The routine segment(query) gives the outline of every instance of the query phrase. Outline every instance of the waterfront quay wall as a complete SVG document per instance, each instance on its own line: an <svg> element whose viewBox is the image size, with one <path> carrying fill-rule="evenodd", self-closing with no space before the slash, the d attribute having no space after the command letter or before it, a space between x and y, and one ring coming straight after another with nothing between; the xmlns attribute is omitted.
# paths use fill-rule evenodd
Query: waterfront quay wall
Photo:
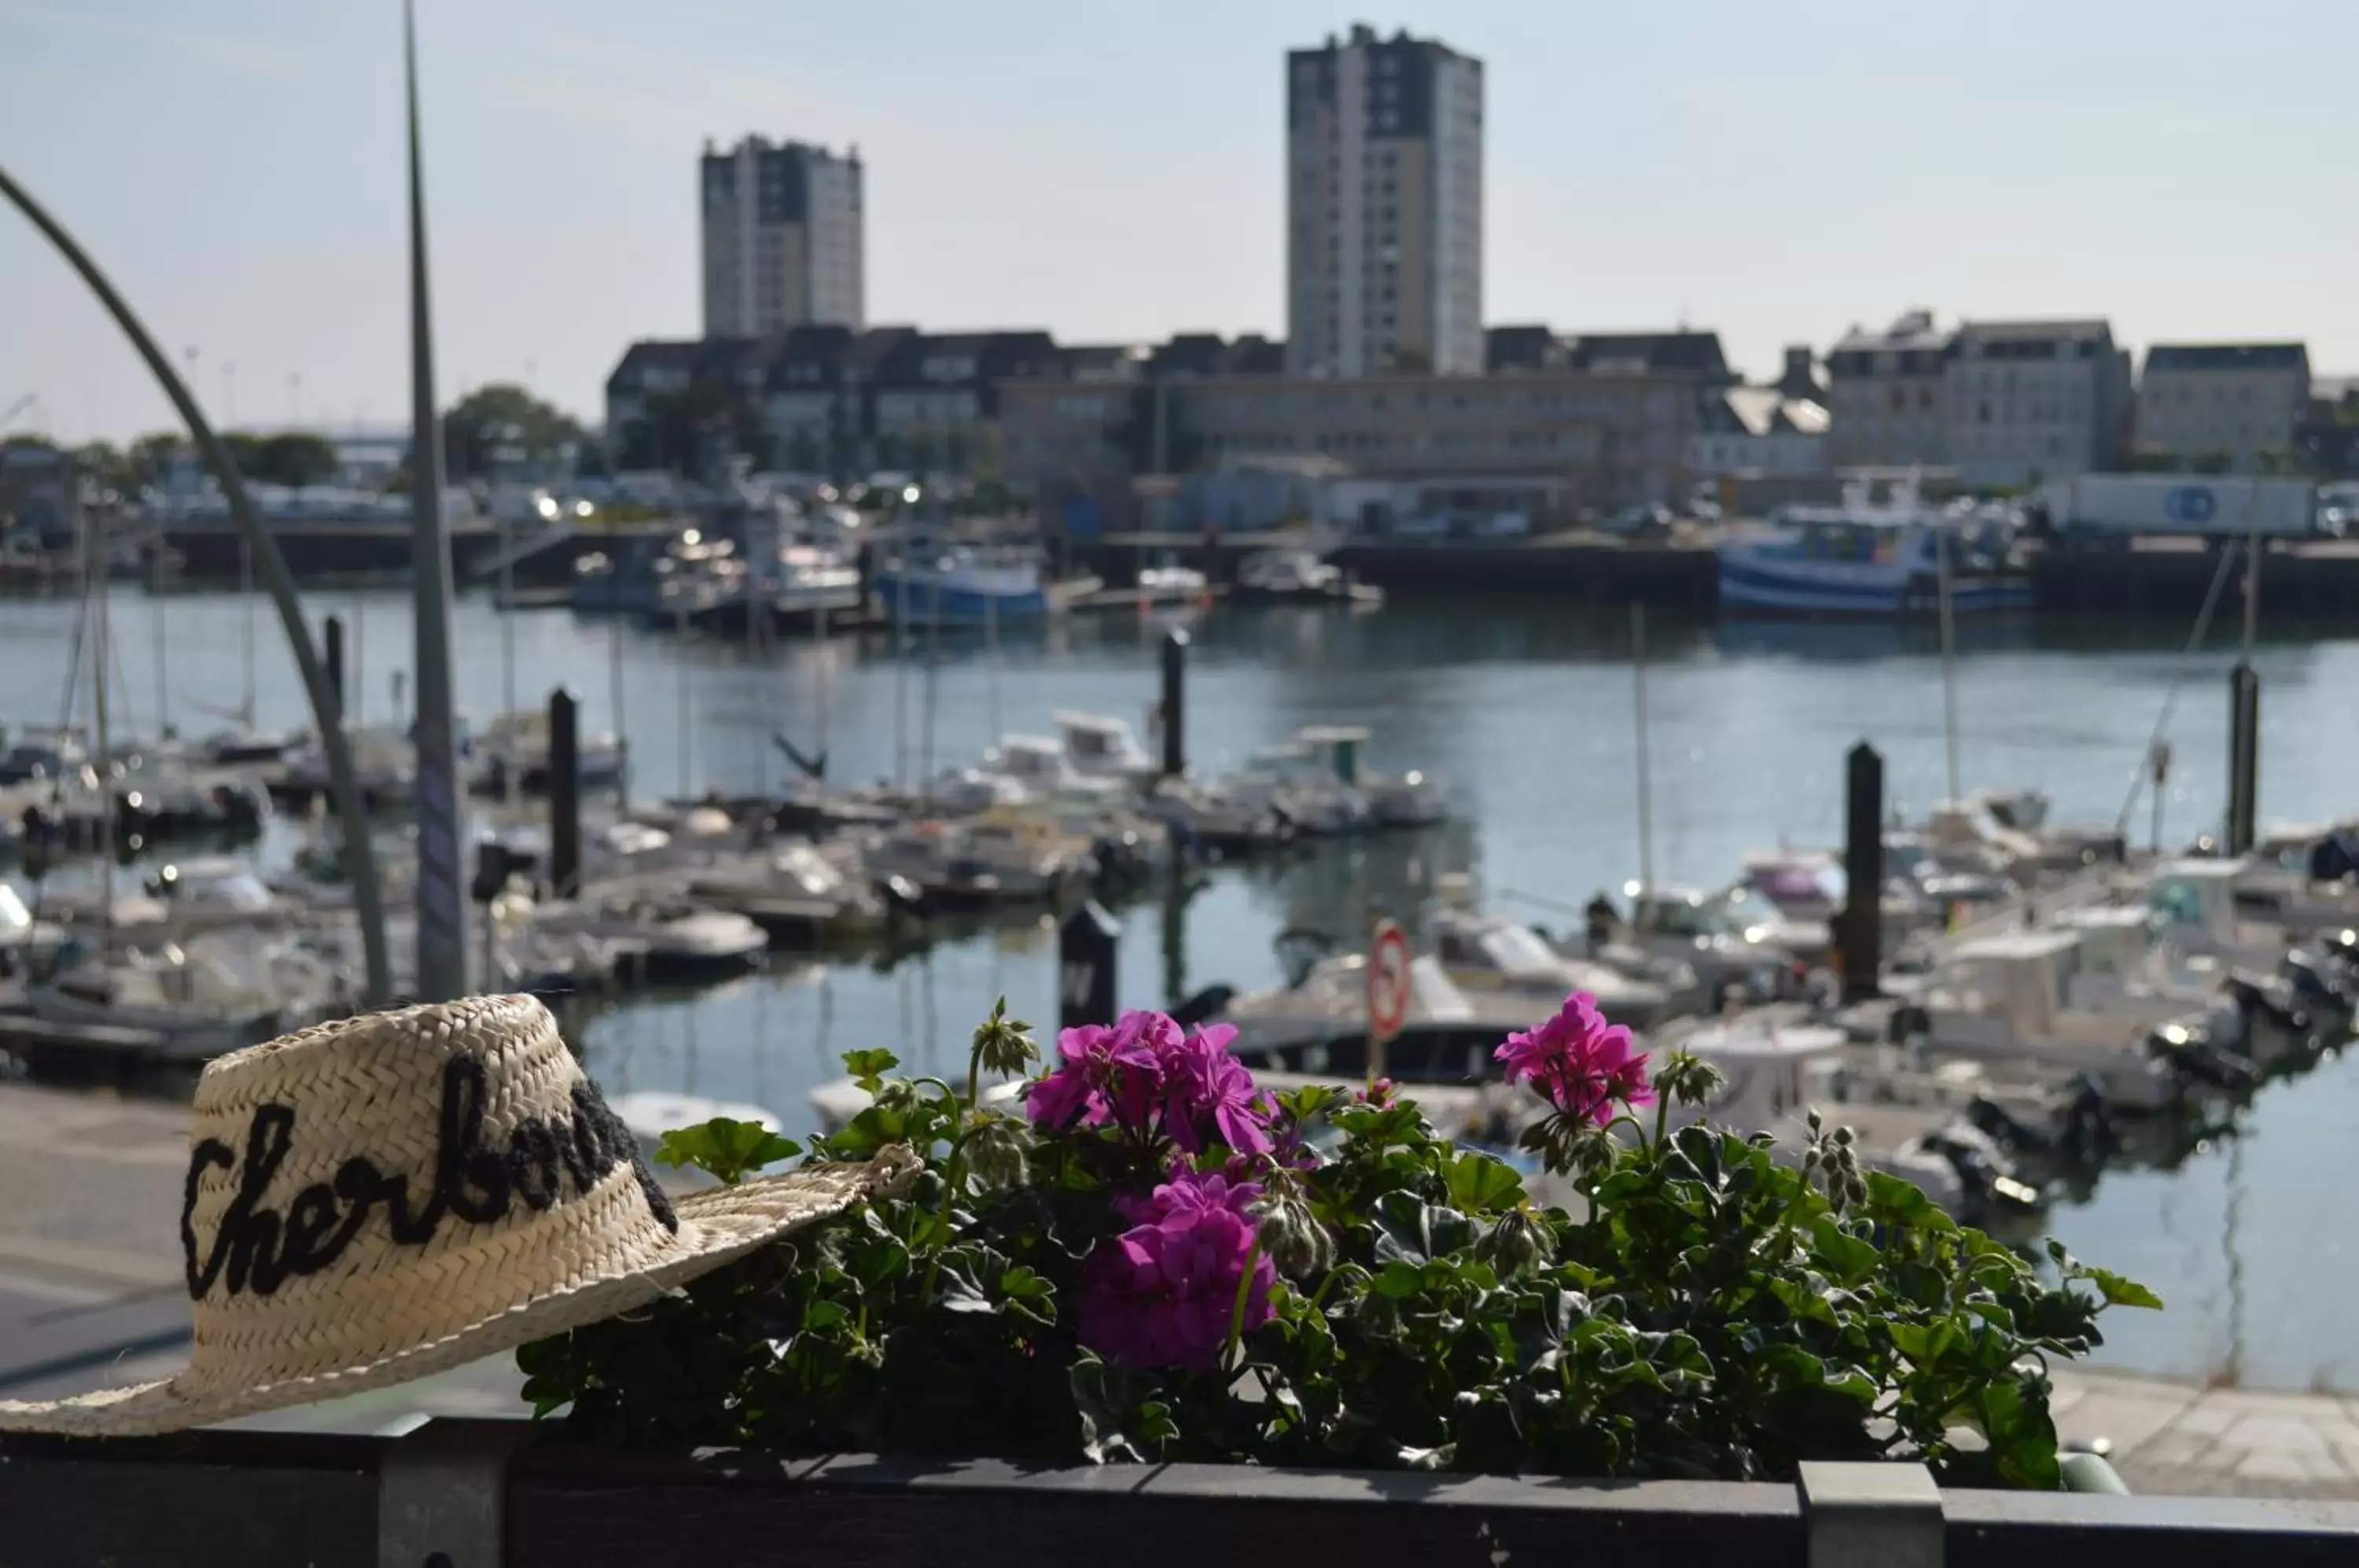
<svg viewBox="0 0 2359 1568"><path fill-rule="evenodd" d="M1438 591L1538 595L1596 602L1640 602L1669 611L1708 615L1717 612L1717 550L1711 540L1634 541L1570 532L1534 539L1349 539L1328 557L1359 580L1397 593ZM2198 613L2221 566L2221 549L2199 541L2159 540L2113 550L2034 549L2027 561L2037 613L2046 615L2192 617ZM2359 617L2359 541L2321 541L2265 550L2261 573L2261 604L2269 617L2321 621ZM1245 558L1287 543L1284 535L1229 536L1213 540L1143 533L1073 542L1072 564L1116 583L1128 581L1138 566L1169 557L1227 583ZM2242 588L2241 569L2232 564L2223 600L2233 607Z"/></svg>

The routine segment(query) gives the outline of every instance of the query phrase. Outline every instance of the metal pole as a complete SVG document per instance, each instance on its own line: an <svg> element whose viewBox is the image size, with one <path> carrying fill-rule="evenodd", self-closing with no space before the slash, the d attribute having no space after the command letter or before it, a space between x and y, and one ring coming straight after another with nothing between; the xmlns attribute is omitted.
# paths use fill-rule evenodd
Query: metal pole
<svg viewBox="0 0 2359 1568"><path fill-rule="evenodd" d="M617 811L628 811L630 757L625 713L624 656L621 616L618 610L610 616L609 663L611 724L621 757L615 784Z"/></svg>
<svg viewBox="0 0 2359 1568"><path fill-rule="evenodd" d="M1651 895L1655 887L1651 813L1651 789L1648 748L1648 722L1645 615L1643 603L1632 603L1632 628L1634 657L1634 710L1641 895Z"/></svg>
<svg viewBox="0 0 2359 1568"><path fill-rule="evenodd" d="M241 645L243 685L239 718L240 724L250 735L256 722L257 691L253 561L251 541L242 539L240 542Z"/></svg>
<svg viewBox="0 0 2359 1568"><path fill-rule="evenodd" d="M684 597L676 607L675 616L676 649L679 675L677 751L678 758L679 798L684 801L690 798L691 788L690 753L692 748L691 687L686 644L687 620Z"/></svg>
<svg viewBox="0 0 2359 1568"><path fill-rule="evenodd" d="M904 556L897 570L894 587L895 735L895 782L897 790L907 790L908 760L907 706L907 659L908 645L907 624L908 580L908 542L903 540Z"/></svg>
<svg viewBox="0 0 2359 1568"><path fill-rule="evenodd" d="M924 799L930 804L934 777L934 758L933 755L939 649L941 622L940 579L938 573L933 583L932 606L921 692L921 707L919 783Z"/></svg>
<svg viewBox="0 0 2359 1568"><path fill-rule="evenodd" d="M1962 800L1956 679L1954 626L1951 583L1950 528L1942 528L1937 530L1939 619L1941 649L1948 791L1951 801Z"/></svg>
<svg viewBox="0 0 2359 1568"><path fill-rule="evenodd" d="M404 3L404 37L408 124L413 451L412 474L413 568L416 582L414 678L415 682L419 878L417 892L419 989L422 1001L446 1001L464 994L467 986L466 898L459 865L462 833L450 641L451 559L441 510L444 467L440 416L434 390L430 303L412 5Z"/></svg>
<svg viewBox="0 0 2359 1568"><path fill-rule="evenodd" d="M116 795L113 780L107 693L107 649L108 638L104 534L98 519L78 506L82 520L85 579L91 625L89 640L92 658L94 763L99 795L100 887L102 955L111 943L116 844ZM67 483L79 487L80 474L70 464Z"/></svg>
<svg viewBox="0 0 2359 1568"><path fill-rule="evenodd" d="M152 636L159 741L169 730L168 635L166 606L161 591L161 542L158 540L151 559L148 592L152 618Z"/></svg>
<svg viewBox="0 0 2359 1568"><path fill-rule="evenodd" d="M501 559L498 609L502 637L503 677L503 716L517 713L516 688L516 653L514 619L514 572L512 528L510 522L503 516L499 525L499 545Z"/></svg>
<svg viewBox="0 0 2359 1568"><path fill-rule="evenodd" d="M148 367L185 422L222 489L234 520L259 563L263 579L277 608L322 737L322 747L345 836L345 861L351 871L354 908L363 940L367 1001L379 1005L391 995L381 890L349 744L328 717L334 710L290 574L274 539L262 528L232 458L200 411L190 393L113 286L69 234L2 168L0 191L51 243L94 293Z"/></svg>

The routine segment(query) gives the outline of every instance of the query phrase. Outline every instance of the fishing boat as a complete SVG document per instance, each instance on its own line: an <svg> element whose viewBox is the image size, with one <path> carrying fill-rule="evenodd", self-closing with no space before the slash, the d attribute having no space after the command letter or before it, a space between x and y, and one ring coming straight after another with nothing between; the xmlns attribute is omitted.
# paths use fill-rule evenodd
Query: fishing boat
<svg viewBox="0 0 2359 1568"><path fill-rule="evenodd" d="M960 546L934 551L916 551L877 561L869 582L887 617L903 626L984 626L990 625L1039 620L1050 612L1040 564L1030 558L995 556Z"/></svg>
<svg viewBox="0 0 2359 1568"><path fill-rule="evenodd" d="M1718 551L1718 596L1724 611L1756 614L1892 618L1939 612L1945 595L1951 612L1964 614L2027 609L2033 604L2029 578L2008 564L2004 527L1970 511L1941 511L1921 503L1910 483L1882 507L1868 504L1864 485L1849 486L1841 507L1788 507L1769 528L1724 539Z"/></svg>

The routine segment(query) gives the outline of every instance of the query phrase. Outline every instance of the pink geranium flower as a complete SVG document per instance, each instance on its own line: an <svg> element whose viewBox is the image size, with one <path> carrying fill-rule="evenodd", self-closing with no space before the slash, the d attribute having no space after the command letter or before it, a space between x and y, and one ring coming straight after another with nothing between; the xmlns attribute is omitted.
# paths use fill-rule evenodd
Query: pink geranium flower
<svg viewBox="0 0 2359 1568"><path fill-rule="evenodd" d="M1124 1205L1134 1228L1100 1243L1084 1264L1085 1292L1076 1311L1080 1341L1116 1362L1142 1368L1178 1367L1200 1372L1216 1371L1228 1338L1241 1287L1245 1294L1242 1330L1249 1332L1269 1320L1276 1269L1256 1247L1256 1225L1248 1211L1262 1194L1259 1185L1180 1169L1147 1198Z"/></svg>
<svg viewBox="0 0 2359 1568"><path fill-rule="evenodd" d="M1632 1107L1652 1104L1656 1098L1647 1074L1647 1052L1633 1052L1633 1032L1604 1018L1591 993L1570 996L1560 1010L1531 1030L1511 1033L1495 1053L1510 1082L1527 1082L1564 1115L1603 1126L1613 1118L1617 1105Z"/></svg>

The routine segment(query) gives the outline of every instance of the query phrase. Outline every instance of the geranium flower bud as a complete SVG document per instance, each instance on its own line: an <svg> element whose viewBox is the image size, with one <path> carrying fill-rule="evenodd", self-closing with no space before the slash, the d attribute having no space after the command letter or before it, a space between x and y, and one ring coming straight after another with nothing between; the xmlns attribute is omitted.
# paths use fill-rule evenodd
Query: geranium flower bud
<svg viewBox="0 0 2359 1568"><path fill-rule="evenodd" d="M1002 1076L1021 1076L1038 1056L1027 1022L1008 1018L1006 1002L1004 996L997 1001L990 1016L974 1031L971 1044L975 1060L986 1072Z"/></svg>
<svg viewBox="0 0 2359 1568"><path fill-rule="evenodd" d="M969 1168L977 1187L985 1190L1002 1190L1022 1185L1028 1176L1029 1129L1011 1117L993 1115L973 1128L964 1147Z"/></svg>
<svg viewBox="0 0 2359 1568"><path fill-rule="evenodd" d="M1300 1280L1323 1272L1333 1264L1333 1245L1325 1229L1298 1197L1280 1196L1256 1206L1257 1238L1263 1253L1280 1274Z"/></svg>
<svg viewBox="0 0 2359 1568"><path fill-rule="evenodd" d="M1538 1265L1546 1251L1546 1237L1541 1226L1527 1207L1519 1207L1502 1216L1475 1244L1475 1252L1504 1279L1516 1278Z"/></svg>

